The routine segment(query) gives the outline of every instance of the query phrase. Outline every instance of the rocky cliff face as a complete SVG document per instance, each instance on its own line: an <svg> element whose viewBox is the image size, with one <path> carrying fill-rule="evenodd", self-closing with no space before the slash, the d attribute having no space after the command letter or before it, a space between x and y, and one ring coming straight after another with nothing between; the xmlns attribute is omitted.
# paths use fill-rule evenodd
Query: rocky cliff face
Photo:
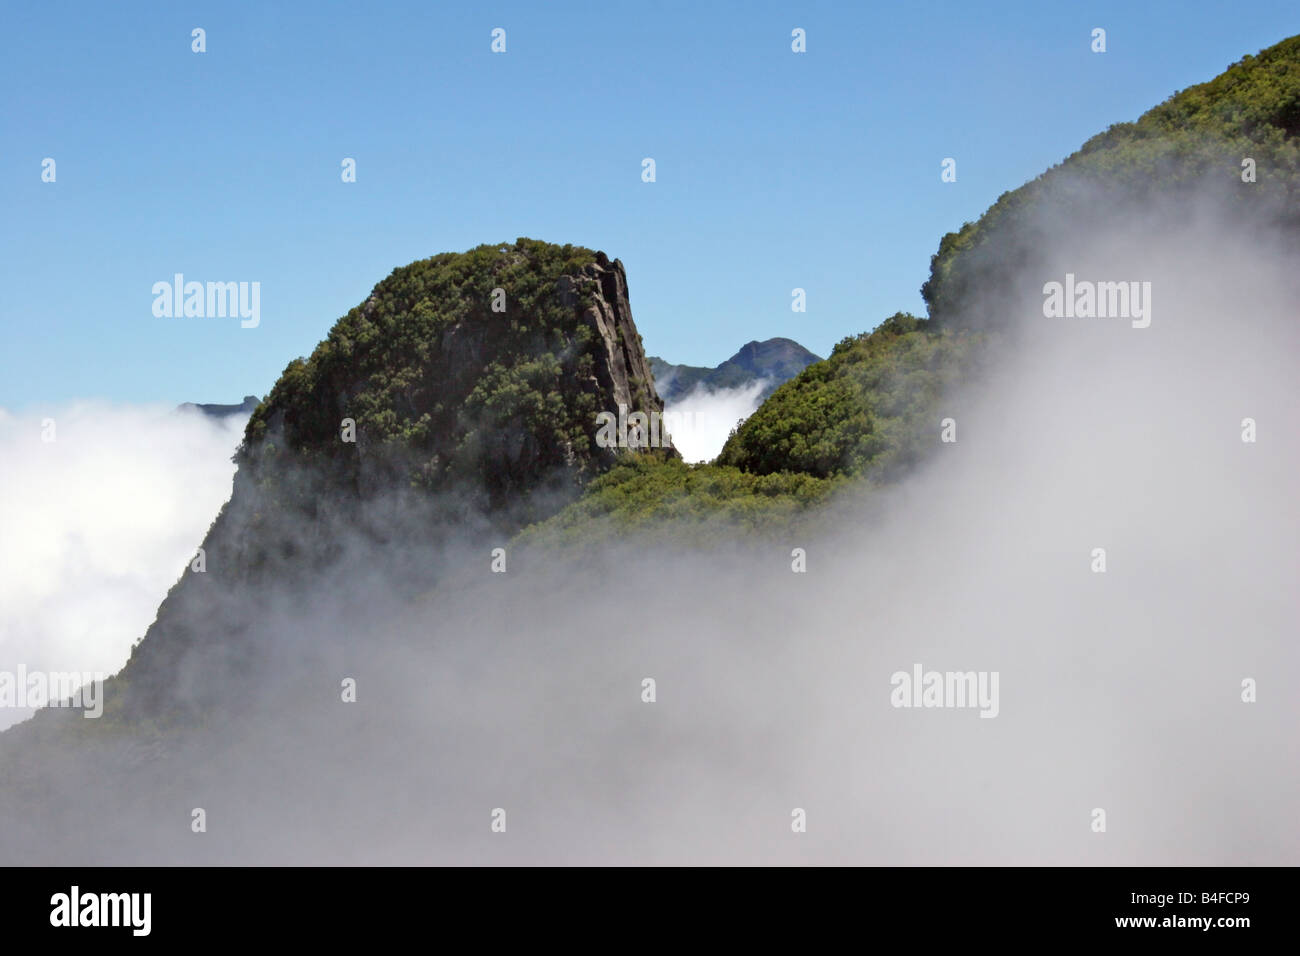
<svg viewBox="0 0 1300 956"><path fill-rule="evenodd" d="M663 402L656 390L653 376L631 313L624 267L620 260L610 261L603 252L598 252L593 263L588 264L577 276L561 276L556 283L562 305L572 308L581 308L582 290L589 291L588 304L581 310L581 320L600 336L603 348L595 373L596 383L612 396L615 412L620 403L632 410L663 411Z"/></svg>

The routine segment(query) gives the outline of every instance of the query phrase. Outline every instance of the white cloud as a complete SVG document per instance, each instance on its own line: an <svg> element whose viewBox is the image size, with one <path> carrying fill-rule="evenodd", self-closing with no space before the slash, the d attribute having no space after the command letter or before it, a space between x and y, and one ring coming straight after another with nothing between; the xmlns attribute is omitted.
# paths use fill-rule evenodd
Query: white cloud
<svg viewBox="0 0 1300 956"><path fill-rule="evenodd" d="M181 412L167 408L80 403L52 410L14 413L0 408L0 562L0 670L101 671L107 675L119 670L152 620L163 597L182 572L230 492L234 466L231 460L247 416L216 420L191 411ZM31 716L27 708L0 708L0 729ZM45 420L53 420L53 441L42 440Z"/></svg>
<svg viewBox="0 0 1300 956"><path fill-rule="evenodd" d="M679 400L666 404L664 420L674 445L687 462L711 461L720 453L732 428L755 411L760 403L759 397L769 382L765 379L760 379L743 386L713 391L699 385Z"/></svg>

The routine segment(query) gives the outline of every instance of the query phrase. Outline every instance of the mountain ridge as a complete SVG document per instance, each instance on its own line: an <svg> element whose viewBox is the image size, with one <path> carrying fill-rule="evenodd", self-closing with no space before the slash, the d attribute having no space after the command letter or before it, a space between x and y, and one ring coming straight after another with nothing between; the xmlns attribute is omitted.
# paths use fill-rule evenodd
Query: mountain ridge
<svg viewBox="0 0 1300 956"><path fill-rule="evenodd" d="M744 345L732 356L713 368L674 364L656 356L650 356L648 360L658 389L665 402L676 401L700 386L709 391L738 388L760 379L769 381L758 397L762 401L779 386L821 358L790 338L774 337L766 340L752 340Z"/></svg>

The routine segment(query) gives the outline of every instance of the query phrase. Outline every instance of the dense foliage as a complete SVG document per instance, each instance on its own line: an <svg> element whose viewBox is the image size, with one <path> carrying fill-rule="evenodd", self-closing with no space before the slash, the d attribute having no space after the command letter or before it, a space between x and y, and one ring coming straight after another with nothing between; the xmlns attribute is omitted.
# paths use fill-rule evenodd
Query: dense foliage
<svg viewBox="0 0 1300 956"><path fill-rule="evenodd" d="M872 332L843 339L827 360L812 365L776 391L756 412L732 433L717 462L759 475L796 471L821 478L871 473L890 478L914 462L938 438L939 402L945 391L963 375L973 357L974 337L966 333L937 333L929 330L929 322L898 312Z"/></svg>
<svg viewBox="0 0 1300 956"><path fill-rule="evenodd" d="M309 358L293 360L248 424L240 464L265 463L283 450L293 451L295 463L316 467L356 491L398 483L431 491L457 486L482 490L493 503L524 495L544 478L562 469L578 485L612 463L613 455L595 446L594 416L608 404L609 383L600 380L604 342L590 325L576 320L574 303L566 302L557 284L560 276L582 276L583 270L604 257L585 248L521 239L511 245L484 245L462 254L445 253L397 269L360 305L341 318ZM356 443L340 441L341 421L349 417L355 422ZM579 281L577 310L590 304L589 289ZM505 311L493 311L495 289L504 292Z"/></svg>
<svg viewBox="0 0 1300 956"><path fill-rule="evenodd" d="M563 546L592 545L632 534L641 539L659 537L702 544L719 531L731 534L757 533L778 535L797 524L811 507L825 502L843 482L790 473L755 475L733 467L710 464L690 465L676 458L642 455L624 459L589 485L583 497L548 521L532 526L518 537L523 545Z"/></svg>
<svg viewBox="0 0 1300 956"><path fill-rule="evenodd" d="M727 536L781 535L817 520L818 507L851 482L896 480L939 440L940 402L949 386L975 368L982 336L973 333L931 332L927 322L900 312L871 333L844 339L827 360L815 363L779 388L753 415L734 430L716 463L697 465L656 461L647 456L621 463L591 484L579 501L521 535L524 544L587 545L624 534L660 536L693 543L708 543L725 526Z"/></svg>

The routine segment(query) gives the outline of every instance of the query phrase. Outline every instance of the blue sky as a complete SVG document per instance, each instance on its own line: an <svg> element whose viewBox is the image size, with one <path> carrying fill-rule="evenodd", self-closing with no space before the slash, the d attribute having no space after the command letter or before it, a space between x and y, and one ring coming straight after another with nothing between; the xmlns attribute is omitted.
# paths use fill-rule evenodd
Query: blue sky
<svg viewBox="0 0 1300 956"><path fill-rule="evenodd" d="M1110 124L1133 119L1163 99L1300 30L1295 1L1244 3L434 3L52 3L8 5L0 66L0 281L0 407L19 410L88 397L130 402L230 401L267 392L290 358L308 354L335 321L396 267L431 254L524 236L602 249L626 263L633 311L648 351L675 362L714 366L749 340L788 335L823 356L842 336L870 329L898 309L924 313L919 291L940 238ZM244 330L237 319L154 318L152 286L180 271L188 280L261 282L261 325ZM790 52L792 28L807 30L807 54ZM1090 52L1092 28L1107 29L1107 53ZM790 311L792 288L807 289L807 313ZM357 160L357 183L340 182L343 157ZM943 158L957 159L957 183L940 182ZM506 29L507 53L490 52L492 28ZM192 28L206 29L207 53L191 52ZM656 159L657 182L641 182L642 158ZM41 182L43 158L56 159L57 182Z"/></svg>

